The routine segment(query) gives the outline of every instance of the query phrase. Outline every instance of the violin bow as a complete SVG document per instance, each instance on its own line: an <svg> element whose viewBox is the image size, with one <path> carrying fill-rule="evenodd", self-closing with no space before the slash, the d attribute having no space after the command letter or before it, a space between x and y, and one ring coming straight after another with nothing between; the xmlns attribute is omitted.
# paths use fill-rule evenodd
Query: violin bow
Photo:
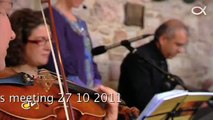
<svg viewBox="0 0 213 120"><path fill-rule="evenodd" d="M73 120L75 120L73 110L71 103L72 102L67 101L67 103L66 100L68 100L68 99L66 95L69 91L66 77L63 65L61 54L60 50L59 41L56 28L54 17L51 2L51 0L40 0L40 6L41 10L45 25L48 35L48 37L51 49L53 59L56 72L58 80L60 91L63 98L63 103L66 116L67 120L70 120L70 117ZM56 58L53 47L52 42L50 35L50 30L49 32L48 26L46 20L46 19L42 5L42 3L48 3L49 13L50 11L50 17L52 29L53 38L55 41L56 47L59 63L59 68L56 60ZM59 69L60 69L62 78L64 85L64 89L61 80L60 73L59 75ZM67 107L68 104L68 109ZM73 116L70 116L71 115Z"/></svg>

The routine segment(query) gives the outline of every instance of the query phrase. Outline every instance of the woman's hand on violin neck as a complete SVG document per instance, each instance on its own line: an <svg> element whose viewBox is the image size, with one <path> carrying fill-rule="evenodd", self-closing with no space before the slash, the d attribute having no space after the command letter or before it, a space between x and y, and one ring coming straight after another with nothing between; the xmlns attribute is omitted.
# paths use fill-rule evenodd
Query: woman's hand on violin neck
<svg viewBox="0 0 213 120"><path fill-rule="evenodd" d="M100 85L97 89L98 92L105 93L109 96L107 97L113 97L114 101L113 102L109 100L112 98L106 98L107 100L108 105L107 103L107 108L106 112L107 110L107 116L106 114L105 120L117 120L118 114L118 110L119 102L118 102L120 99L117 92L112 89L108 87L106 87L102 85Z"/></svg>

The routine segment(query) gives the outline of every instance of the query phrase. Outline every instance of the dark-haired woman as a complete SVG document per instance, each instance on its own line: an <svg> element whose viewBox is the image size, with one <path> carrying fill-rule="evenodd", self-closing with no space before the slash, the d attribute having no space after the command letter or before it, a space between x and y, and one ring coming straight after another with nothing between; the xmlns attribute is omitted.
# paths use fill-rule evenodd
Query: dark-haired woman
<svg viewBox="0 0 213 120"><path fill-rule="evenodd" d="M6 63L8 67L12 70L16 72L24 72L36 78L38 75L38 67L41 66L45 65L48 61L49 56L50 52L50 46L48 40L48 36L41 13L39 12L32 11L31 9L23 9L16 11L12 14L10 18L13 30L15 31L16 35L17 36L15 40L11 42L9 47L8 49L8 53L6 59ZM109 102L106 111L107 113L105 119L108 120L112 120L116 118L117 118L118 110L118 103L116 102ZM109 95L113 95L117 101L118 97L116 92L108 87L101 86L97 89L101 92L103 92ZM0 117L1 119L1 115L0 113Z"/></svg>
<svg viewBox="0 0 213 120"><path fill-rule="evenodd" d="M29 9L21 9L23 10L16 11L12 14L10 18L12 25L12 27L16 34L17 35L15 40L11 42L10 43L7 53L6 59L6 63L7 67L11 67L14 71L19 72L23 72L27 73L36 77L38 72L38 68L36 67L44 65L48 62L48 60L50 53L50 44L49 44L47 31L42 17L40 12L35 12Z"/></svg>

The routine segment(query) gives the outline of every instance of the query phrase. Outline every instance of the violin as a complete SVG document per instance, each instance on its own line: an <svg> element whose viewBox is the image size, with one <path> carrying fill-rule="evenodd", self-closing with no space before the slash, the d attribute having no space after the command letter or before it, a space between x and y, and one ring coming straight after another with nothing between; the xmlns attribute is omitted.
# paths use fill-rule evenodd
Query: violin
<svg viewBox="0 0 213 120"><path fill-rule="evenodd" d="M119 113L118 113L120 117L119 119L128 120L136 119L139 116L140 112L138 108L134 107L128 108L130 107L126 106L125 100L124 102L121 98L119 101L114 101L116 102L120 102L119 107ZM99 99L101 98L96 95L100 93L97 93L96 91L83 87L80 86L74 83L67 80L69 88L72 88L68 90L70 91L69 92L77 94L79 93L83 95L84 95L84 93L90 94L88 95L94 100L102 101L102 99ZM42 72L48 72L46 75L47 77L49 72L50 72L52 77L55 77L55 79L57 79L55 73L53 72L48 71L44 69L41 69ZM103 105L103 102L102 103Z"/></svg>
<svg viewBox="0 0 213 120"><path fill-rule="evenodd" d="M0 119L37 119L41 120L43 119L47 120L56 119L65 120L66 118L64 111L63 104L60 100L61 97L60 92L57 85L56 84L52 84L49 88L45 88L39 79L34 79L34 85L27 86L15 85L8 84L8 85L2 84L4 85L0 85L1 88L0 93L1 97L0 110L1 114L0 115ZM78 102L79 96L75 95L77 94L72 94L68 102L71 102L73 106L74 111L74 115L76 119L94 119L101 120L106 114L106 112L103 107L90 100L86 102ZM4 71L3 74L7 73L7 75L11 75L15 72L11 70L6 70L7 72ZM0 75L1 80L3 76L2 74L1 74ZM81 99L83 99L81 95ZM18 75L17 72L16 75Z"/></svg>
<svg viewBox="0 0 213 120"><path fill-rule="evenodd" d="M119 113L118 113L120 117L119 119L128 120L136 119L139 116L140 112L138 108L134 107L128 108L130 107L126 106L125 100L124 102L121 98L120 100L119 109ZM69 92L75 93L79 94L77 93L85 94L83 93L88 93L93 100L96 99L99 101L99 100L102 101L102 100L95 95L99 94L97 92L87 88L82 87L78 85L76 85L76 84L69 81L66 81L70 84L68 84L69 88L73 88L68 90L70 91ZM56 78L54 79L57 79L55 73L51 72L52 76Z"/></svg>
<svg viewBox="0 0 213 120"><path fill-rule="evenodd" d="M22 75L23 79L28 79L33 80L34 84L25 85L8 83L9 84L0 84L1 89L0 92L0 119L33 119L46 120L56 119L65 120L66 118L64 109L63 104L61 100L62 98L56 81L53 75L48 71L42 71L38 78L35 78L28 76L30 78L26 78L25 74ZM76 120L83 119L101 120L105 117L106 113L105 109L107 105L103 102L95 102L94 97L95 91L85 88L69 82L69 95L67 102L71 102L72 106L74 110L74 115ZM120 109L119 114L123 115L125 120L129 120L133 115L140 115L138 109L134 108L129 108L121 104L119 108ZM0 73L0 80L7 79L18 75L17 79L21 79L20 78L20 73L17 73L10 69L7 69ZM91 95L91 99L87 99L84 95ZM80 102L79 99L84 100L86 99L87 101ZM81 95L77 94L80 93Z"/></svg>

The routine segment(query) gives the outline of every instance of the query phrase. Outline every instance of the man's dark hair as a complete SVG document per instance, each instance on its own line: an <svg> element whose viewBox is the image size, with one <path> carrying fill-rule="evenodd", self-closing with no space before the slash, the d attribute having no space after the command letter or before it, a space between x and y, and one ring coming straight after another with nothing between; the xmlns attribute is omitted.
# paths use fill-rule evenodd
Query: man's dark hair
<svg viewBox="0 0 213 120"><path fill-rule="evenodd" d="M175 19L170 19L172 20L169 20L165 22L157 28L155 32L154 41L158 41L161 36L164 35L168 38L169 38L169 39L174 37L177 30L178 30L182 29L186 31L188 35L188 28L185 24L180 21Z"/></svg>

